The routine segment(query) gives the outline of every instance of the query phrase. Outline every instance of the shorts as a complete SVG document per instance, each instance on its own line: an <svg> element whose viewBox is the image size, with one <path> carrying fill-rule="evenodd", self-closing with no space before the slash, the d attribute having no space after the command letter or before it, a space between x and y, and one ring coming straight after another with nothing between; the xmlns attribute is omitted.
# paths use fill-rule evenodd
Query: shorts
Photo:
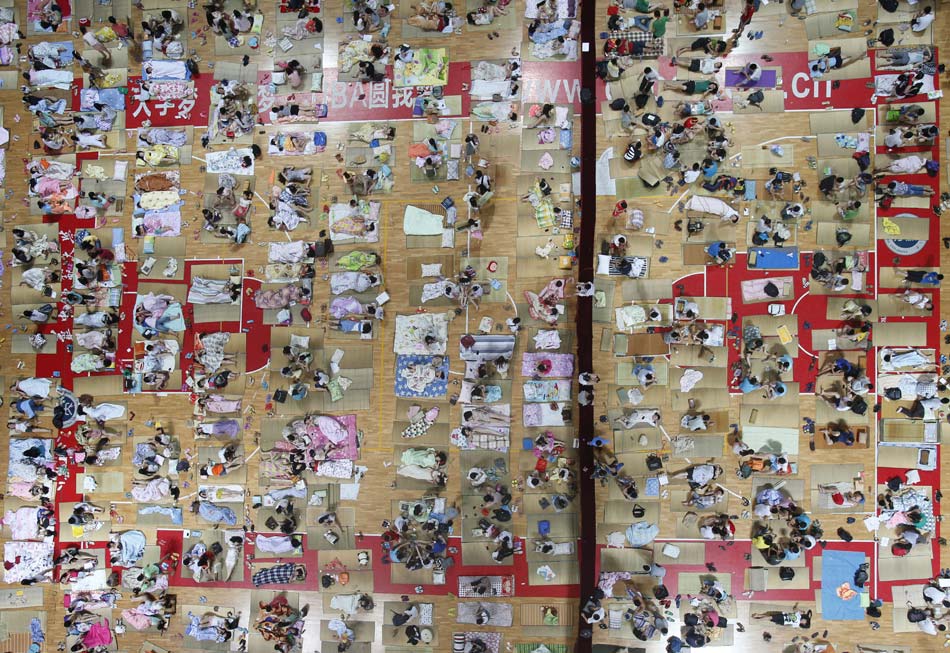
<svg viewBox="0 0 950 653"><path fill-rule="evenodd" d="M783 613L776 613L771 615L770 620L773 623L782 627L785 623L785 618Z"/></svg>
<svg viewBox="0 0 950 653"><path fill-rule="evenodd" d="M690 47L690 50L695 51L705 50L711 42L711 38L707 37L702 37L693 41Z"/></svg>
<svg viewBox="0 0 950 653"><path fill-rule="evenodd" d="M701 59L692 59L688 68L689 72L700 73Z"/></svg>
<svg viewBox="0 0 950 653"><path fill-rule="evenodd" d="M684 83L684 90L686 94L691 94L695 93L696 85L695 80L689 80Z"/></svg>

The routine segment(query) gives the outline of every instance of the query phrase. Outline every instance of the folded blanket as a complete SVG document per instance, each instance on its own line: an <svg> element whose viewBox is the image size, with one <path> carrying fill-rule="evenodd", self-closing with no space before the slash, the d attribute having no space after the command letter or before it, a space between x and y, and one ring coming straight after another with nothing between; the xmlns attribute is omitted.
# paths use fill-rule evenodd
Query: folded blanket
<svg viewBox="0 0 950 653"><path fill-rule="evenodd" d="M407 205L404 214L404 233L407 235L442 235L443 231L443 217L417 207L411 205Z"/></svg>

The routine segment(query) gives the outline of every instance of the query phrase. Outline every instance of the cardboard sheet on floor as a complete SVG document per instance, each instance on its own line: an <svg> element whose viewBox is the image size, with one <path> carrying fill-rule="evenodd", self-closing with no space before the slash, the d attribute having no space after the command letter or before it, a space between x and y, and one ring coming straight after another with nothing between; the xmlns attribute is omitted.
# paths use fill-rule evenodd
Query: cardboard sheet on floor
<svg viewBox="0 0 950 653"><path fill-rule="evenodd" d="M890 317L928 317L932 314L932 310L921 309L912 306L898 297L903 293L883 293L878 295L878 304L881 316Z"/></svg>
<svg viewBox="0 0 950 653"><path fill-rule="evenodd" d="M923 590L927 584L915 583L914 584L898 585L892 586L892 597L895 608L892 612L893 632L898 633L917 633L921 632L917 624L908 621L906 608L908 603L913 606L923 608L928 606L923 598ZM880 645L874 644L872 650L879 649Z"/></svg>
<svg viewBox="0 0 950 653"><path fill-rule="evenodd" d="M885 418L881 420L881 427L879 432L880 442L923 444L926 439L927 424L922 421L916 420L913 421L901 418ZM885 379L891 377L889 375L879 377Z"/></svg>
<svg viewBox="0 0 950 653"><path fill-rule="evenodd" d="M82 376L74 379L73 391L78 395L89 394L97 398L115 396L120 396L124 394L123 376L120 374L105 374L94 376Z"/></svg>
<svg viewBox="0 0 950 653"><path fill-rule="evenodd" d="M348 619L346 623L349 628L353 630L353 641L358 642L371 642L375 641L375 621L357 620ZM326 642L337 642L338 640L334 632L329 629L329 620L321 620L320 633L321 641Z"/></svg>
<svg viewBox="0 0 950 653"><path fill-rule="evenodd" d="M615 380L619 384L633 386L640 386L639 380L634 373L634 368L640 364L636 361L632 363L624 362L617 364ZM669 363L661 359L655 359L648 364L653 367L655 382L656 385L665 386L669 384Z"/></svg>
<svg viewBox="0 0 950 653"><path fill-rule="evenodd" d="M76 483L76 487L82 490L86 487L85 477L92 477L96 484L96 490L91 493L87 489L84 493L97 495L102 494L117 494L124 493L124 474L121 472L87 472L77 472Z"/></svg>
<svg viewBox="0 0 950 653"><path fill-rule="evenodd" d="M616 282L611 279L598 279L595 284L595 298L592 309L592 321L604 323L614 323L614 301L616 286ZM604 292L604 304L598 307L596 297L600 292Z"/></svg>
<svg viewBox="0 0 950 653"><path fill-rule="evenodd" d="M496 562L492 557L492 553L497 546L490 542L462 542L462 564L467 565L483 566L496 565L500 567L513 565L513 556L507 558L500 562Z"/></svg>
<svg viewBox="0 0 950 653"><path fill-rule="evenodd" d="M669 353L669 347L663 340L662 334L656 333L652 334L614 334L614 354L617 356L643 356L652 355L657 356Z"/></svg>
<svg viewBox="0 0 950 653"><path fill-rule="evenodd" d="M755 426L743 424L742 429L743 442L759 454L776 454L785 453L791 456L798 456L799 446L799 431L797 427L769 427Z"/></svg>
<svg viewBox="0 0 950 653"><path fill-rule="evenodd" d="M933 197L923 196L901 196L895 198L892 204L892 208L920 208L925 209L930 208L933 203ZM925 182L923 185L930 185Z"/></svg>
<svg viewBox="0 0 950 653"><path fill-rule="evenodd" d="M903 107L913 104L918 105L925 109L919 120L920 123L933 123L936 119L936 106L934 102L906 102L902 103L885 104L877 107L879 125L889 125L894 124L887 120L886 117L888 110L899 110Z"/></svg>
<svg viewBox="0 0 950 653"><path fill-rule="evenodd" d="M853 123L851 110L829 110L818 112L809 112L809 119L810 131L814 134L863 131L872 126L873 111L867 111L857 123Z"/></svg>
<svg viewBox="0 0 950 653"><path fill-rule="evenodd" d="M529 585L533 586L552 585L575 585L580 582L580 576L579 565L577 561L561 561L549 560L551 561L529 563ZM555 574L554 578L548 582L538 571L543 566L549 567Z"/></svg>
<svg viewBox="0 0 950 653"><path fill-rule="evenodd" d="M816 352L837 350L850 351L866 351L867 346L867 342L854 342L843 336L839 336L835 330L831 329L815 329L811 331L812 343L811 349ZM874 325L875 335L877 324Z"/></svg>
<svg viewBox="0 0 950 653"><path fill-rule="evenodd" d="M653 561L664 566L687 565L701 565L706 563L706 542L684 542L678 541L670 542L670 544L678 548L679 552L678 556L674 558L667 555L664 545L665 543L661 541L655 541L653 548Z"/></svg>
<svg viewBox="0 0 950 653"><path fill-rule="evenodd" d="M826 500L822 498L818 489L818 485L825 485L838 484L841 489L848 492L853 486L852 481L860 477L864 471L864 464L852 464L838 463L836 464L812 464L810 476L811 511L816 512L832 512L836 513L865 512L866 506L857 505L851 508L833 507L830 498Z"/></svg>
<svg viewBox="0 0 950 653"><path fill-rule="evenodd" d="M719 388L726 387L728 382L727 375L725 368L717 367L703 367L697 369L703 374L702 378L691 387L697 388ZM668 384L674 387L679 387L682 378L688 370L680 367L674 367L670 372L671 376Z"/></svg>
<svg viewBox="0 0 950 653"><path fill-rule="evenodd" d="M390 572L390 579L392 584L409 585L427 585L432 584L433 576L433 570L429 569L409 570L404 564L389 564ZM349 593L353 591L352 587L352 572L350 572L351 576L351 583L347 586L336 591L333 593ZM372 573L368 573L369 578L372 582ZM340 587L337 583L333 588Z"/></svg>
<svg viewBox="0 0 950 653"><path fill-rule="evenodd" d="M847 243L847 247L866 248L871 245L871 225L866 223L852 223L841 225L834 223L823 222L818 224L817 233L817 243L822 246L836 248L837 246L836 236L839 226L846 228L848 232L852 235L852 239Z"/></svg>
<svg viewBox="0 0 950 653"><path fill-rule="evenodd" d="M627 571L633 573L642 573L645 566L649 567L653 559L652 553L649 549L627 548L602 548L600 557L601 563L600 567L601 571Z"/></svg>
<svg viewBox="0 0 950 653"><path fill-rule="evenodd" d="M704 349L699 345L689 344L685 345L672 345L670 352L670 362L674 365L684 367L720 368L724 370L728 363L728 353L725 346L709 346Z"/></svg>
<svg viewBox="0 0 950 653"><path fill-rule="evenodd" d="M927 219L912 217L880 216L877 218L878 234L891 236L890 234L884 230L884 220L886 219L898 228L900 232L892 236L903 240L929 240L931 222ZM903 287L903 284L896 286L886 286L889 287Z"/></svg>
<svg viewBox="0 0 950 653"><path fill-rule="evenodd" d="M44 589L41 587L17 587L19 588L0 589L0 611L7 610L13 610L21 608L38 607L42 607L44 598Z"/></svg>
<svg viewBox="0 0 950 653"><path fill-rule="evenodd" d="M877 567L878 577L881 581L892 581L918 579L923 580L933 578L935 571L933 561L930 557L909 555L902 558L879 558Z"/></svg>
<svg viewBox="0 0 950 653"><path fill-rule="evenodd" d="M521 156L521 169L522 173L528 172L539 173L547 173L552 172L566 174L571 172L571 167L570 163L571 153L565 150L546 150L542 151L534 150L524 150ZM544 160L549 160L550 165L546 168L541 165Z"/></svg>
<svg viewBox="0 0 950 653"><path fill-rule="evenodd" d="M879 274L878 282L880 287L892 289L902 289L905 287L932 288L934 284L924 284L910 283L905 281L903 275L898 273L898 268L886 267L881 267L878 272ZM912 270L927 272L940 272L939 268L929 267L922 267L914 266ZM875 325L875 340L877 340L877 325Z"/></svg>
<svg viewBox="0 0 950 653"><path fill-rule="evenodd" d="M795 158L795 149L793 145L782 142L781 146L783 151L781 156L774 153L766 146L755 145L753 146L746 146L741 148L741 165L744 167L762 167L766 168L777 167L790 168L794 166Z"/></svg>
<svg viewBox="0 0 950 653"><path fill-rule="evenodd" d="M651 523L659 523L660 515L660 503L653 501L643 501L639 503L644 509L646 514L641 518L634 518L632 515L633 504L625 500L609 500L603 503L603 522L610 524L622 524L626 527L633 523L644 521Z"/></svg>
<svg viewBox="0 0 950 653"><path fill-rule="evenodd" d="M561 244L564 239L559 236L555 237L543 236L520 237L516 239L516 245L517 259L515 264L518 277L551 277L557 275L559 271L558 262L558 257L564 254ZM550 252L547 258L542 258L536 254L536 248L546 248L549 240L554 243L554 247Z"/></svg>
<svg viewBox="0 0 950 653"><path fill-rule="evenodd" d="M693 398L694 402L695 410L707 411L711 410L728 408L730 404L730 396L726 387L719 389L699 389L684 393L678 390L671 391L671 404L674 410L679 411L684 411L691 410L689 400Z"/></svg>
<svg viewBox="0 0 950 653"><path fill-rule="evenodd" d="M704 435L693 433L683 433L683 437L691 439L693 443L692 447L678 454L673 454L671 458L676 459L687 458L693 460L713 458L717 458L723 456L724 438L720 435Z"/></svg>
<svg viewBox="0 0 950 653"><path fill-rule="evenodd" d="M826 316L828 320L835 321L841 320L841 312L848 301L854 302L863 307L871 307L871 313L865 318L871 322L877 322L879 318L877 307L877 302L873 299L833 297L828 297L826 307Z"/></svg>
<svg viewBox="0 0 950 653"><path fill-rule="evenodd" d="M747 104L746 99L754 91L732 88L728 92L732 98L734 103L733 112L739 114L782 113L785 111L784 101L785 99L785 91L773 89L756 89L762 91L764 98L761 102L756 105Z"/></svg>
<svg viewBox="0 0 950 653"><path fill-rule="evenodd" d="M643 301L658 301L672 298L672 281L665 279L625 279L621 281L621 295L624 302Z"/></svg>
<svg viewBox="0 0 950 653"><path fill-rule="evenodd" d="M804 500L805 494L805 484L804 480L785 477L757 476L752 479L752 486L751 495L754 496L767 487L778 489L783 493L791 497L797 504L801 504Z"/></svg>

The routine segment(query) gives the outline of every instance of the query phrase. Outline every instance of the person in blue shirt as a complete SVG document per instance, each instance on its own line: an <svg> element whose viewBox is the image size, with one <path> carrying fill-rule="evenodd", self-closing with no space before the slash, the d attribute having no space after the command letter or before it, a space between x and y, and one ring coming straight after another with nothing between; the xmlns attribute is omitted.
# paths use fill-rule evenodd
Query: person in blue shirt
<svg viewBox="0 0 950 653"><path fill-rule="evenodd" d="M817 376L821 376L825 374L834 373L841 373L847 378L854 375L856 371L856 366L845 358L843 357L838 357L818 370Z"/></svg>
<svg viewBox="0 0 950 653"><path fill-rule="evenodd" d="M784 354L775 358L776 366L780 374L781 373L788 372L792 370L793 360L791 356L787 354Z"/></svg>
<svg viewBox="0 0 950 653"><path fill-rule="evenodd" d="M938 286L944 277L944 275L935 271L919 270L898 270L897 273L902 276L904 282L910 284L914 284Z"/></svg>
<svg viewBox="0 0 950 653"><path fill-rule="evenodd" d="M724 241L718 241L710 244L706 249L707 254L714 260L717 265L722 265L732 259L732 252Z"/></svg>
<svg viewBox="0 0 950 653"><path fill-rule="evenodd" d="M743 394L748 394L762 388L761 384L755 376L744 376L739 383L738 388Z"/></svg>
<svg viewBox="0 0 950 653"><path fill-rule="evenodd" d="M702 170L703 174L706 179L711 179L717 174L719 167L719 163L709 158L708 158L703 161L702 166Z"/></svg>
<svg viewBox="0 0 950 653"><path fill-rule="evenodd" d="M787 395L787 387L784 383L777 381L765 386L765 397L768 399L777 399Z"/></svg>

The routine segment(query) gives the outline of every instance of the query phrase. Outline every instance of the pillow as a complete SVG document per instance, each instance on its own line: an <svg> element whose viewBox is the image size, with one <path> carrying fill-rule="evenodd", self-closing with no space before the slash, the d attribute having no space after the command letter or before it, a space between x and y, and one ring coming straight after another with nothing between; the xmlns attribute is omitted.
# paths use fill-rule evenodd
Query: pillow
<svg viewBox="0 0 950 653"><path fill-rule="evenodd" d="M323 72L315 72L311 73L312 77L311 84L311 92L322 92L323 76Z"/></svg>
<svg viewBox="0 0 950 653"><path fill-rule="evenodd" d="M276 71L272 73L271 80L272 84L277 85L282 85L286 83L286 74L282 71Z"/></svg>
<svg viewBox="0 0 950 653"><path fill-rule="evenodd" d="M433 264L421 264L421 277L440 277L442 273L441 271L442 265L441 263L437 263Z"/></svg>
<svg viewBox="0 0 950 653"><path fill-rule="evenodd" d="M472 401L471 400L472 391L476 385L471 381L467 380L463 380L459 394L459 401L467 403Z"/></svg>
<svg viewBox="0 0 950 653"><path fill-rule="evenodd" d="M446 162L446 180L459 180L459 159L448 159Z"/></svg>
<svg viewBox="0 0 950 653"><path fill-rule="evenodd" d="M442 241L442 248L455 248L455 229L450 227L443 230Z"/></svg>
<svg viewBox="0 0 950 653"><path fill-rule="evenodd" d="M598 255L598 260L597 265L596 274L605 275L609 275L609 268L611 257L608 255L602 255Z"/></svg>
<svg viewBox="0 0 950 653"><path fill-rule="evenodd" d="M304 336L291 334L289 346L302 349L309 350L309 336Z"/></svg>

